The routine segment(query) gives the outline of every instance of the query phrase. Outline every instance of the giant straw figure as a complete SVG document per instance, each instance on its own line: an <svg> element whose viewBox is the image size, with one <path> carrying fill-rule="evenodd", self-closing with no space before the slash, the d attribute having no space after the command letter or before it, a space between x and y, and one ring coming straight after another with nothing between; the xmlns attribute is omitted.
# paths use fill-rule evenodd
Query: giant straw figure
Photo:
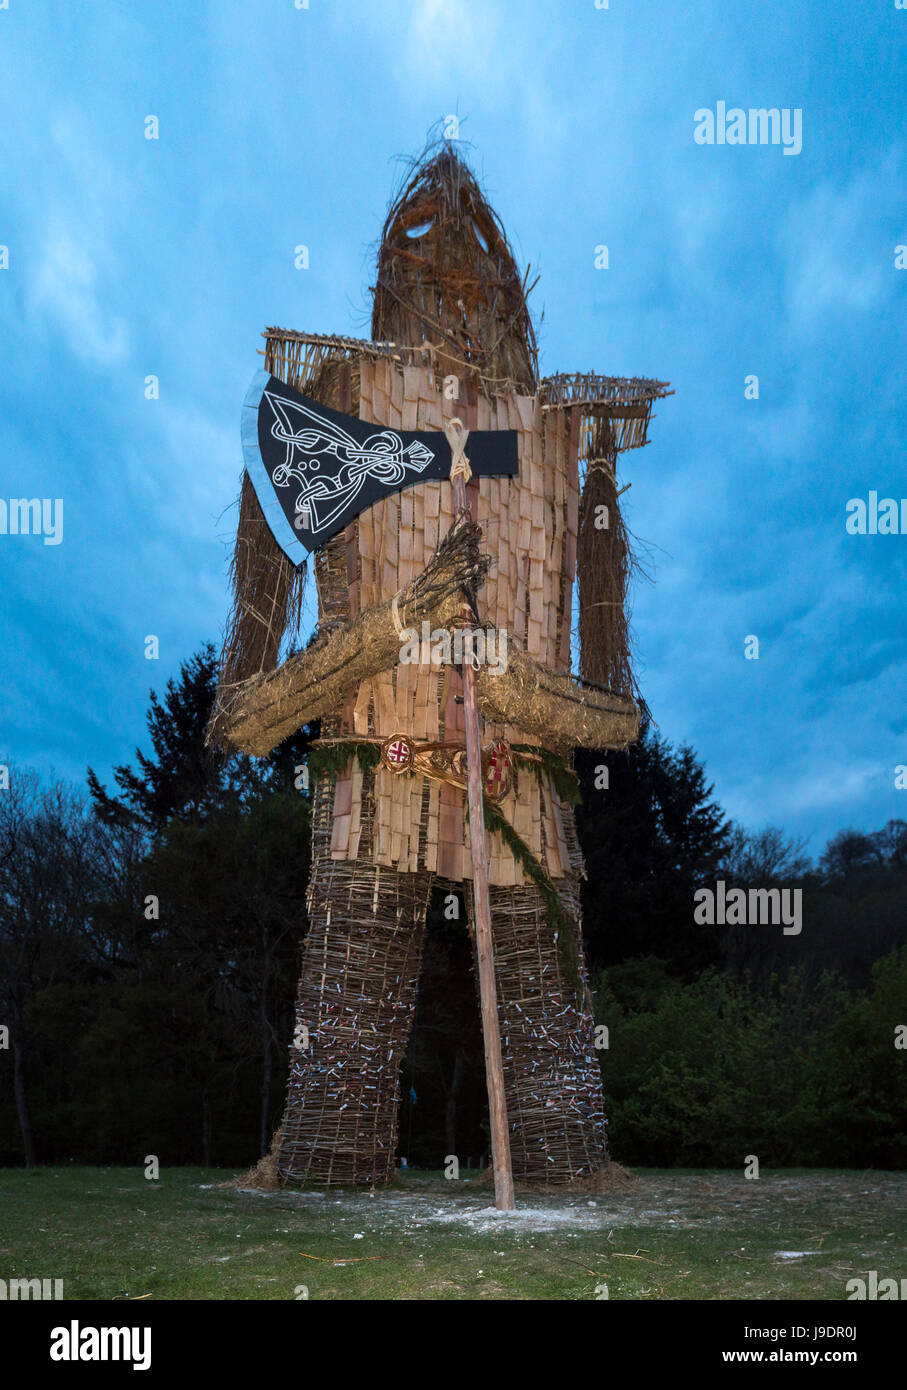
<svg viewBox="0 0 907 1390"><path fill-rule="evenodd" d="M320 612L314 641L278 666L281 644L298 624L304 571L279 544L249 473L244 478L233 577L236 602L224 646L215 730L220 741L261 756L308 721L321 718L321 737L314 750L312 865L286 1109L271 1152L278 1181L383 1182L394 1176L401 1067L413 1021L428 902L433 886L464 893L470 917L472 872L465 822L463 688L456 644L450 660L434 638L464 625L463 591L470 595L469 624L491 637L475 679L482 716L490 902L505 1089L514 1176L559 1183L599 1176L608 1165L601 1082L582 951L578 884L583 872L571 808L569 758L574 747L622 748L637 737L640 713L630 666L625 600L631 560L618 507L615 468L619 451L645 443L653 400L667 393L667 383L584 374L538 379L535 338L522 279L500 222L456 148L445 142L415 165L387 216L378 253L371 341L266 330L265 372L311 401L388 431L442 431L454 415L468 431L516 431L518 473L472 477L466 489L472 520L456 514L449 481L405 479L312 549ZM580 675L570 676L575 579L579 598ZM288 424L289 405L275 434L295 448L313 436ZM313 511L297 508L296 527L314 526Z"/></svg>

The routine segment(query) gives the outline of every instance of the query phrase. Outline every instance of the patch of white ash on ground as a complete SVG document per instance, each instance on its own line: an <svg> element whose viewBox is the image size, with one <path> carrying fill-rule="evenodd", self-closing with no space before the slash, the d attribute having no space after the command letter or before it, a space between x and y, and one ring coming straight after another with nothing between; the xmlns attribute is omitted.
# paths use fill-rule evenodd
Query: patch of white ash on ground
<svg viewBox="0 0 907 1390"><path fill-rule="evenodd" d="M477 1233L516 1231L582 1230L599 1229L612 1225L614 1220L613 1214L599 1211L588 1206L566 1207L542 1206L523 1201L510 1211L502 1212L492 1206L466 1207L462 1205L429 1207L418 1213L414 1213L409 1225L415 1227L427 1224L438 1225L462 1225Z"/></svg>
<svg viewBox="0 0 907 1390"><path fill-rule="evenodd" d="M378 1231L393 1227L410 1231L432 1226L461 1226L475 1233L500 1232L571 1231L606 1229L626 1221L626 1214L602 1199L565 1197L561 1203L535 1195L518 1196L516 1206L511 1212L501 1212L489 1203L489 1193L450 1192L442 1197L414 1192L389 1192L377 1193L340 1191L334 1192L263 1192L253 1189L237 1189L237 1196L270 1202L282 1209L303 1213L307 1210L344 1221L347 1217L366 1229Z"/></svg>
<svg viewBox="0 0 907 1390"><path fill-rule="evenodd" d="M717 1230L771 1214L778 1232L778 1263L810 1263L813 1242L799 1230L794 1240L782 1233L790 1219L815 1215L816 1203L833 1200L838 1208L859 1208L860 1220L888 1221L890 1211L904 1203L904 1174L873 1173L870 1187L865 1174L814 1173L767 1175L757 1184L723 1172L659 1174L646 1175L629 1190L605 1193L516 1191L516 1210L510 1214L496 1212L491 1185L470 1180L458 1183L415 1177L391 1188L231 1189L236 1202L280 1212L294 1229L305 1229L310 1221L354 1236L363 1231L378 1235L401 1230L417 1241L420 1233L461 1230L466 1234L513 1233L514 1239L531 1241L536 1233L551 1232L564 1236L601 1231L606 1235L630 1227L664 1231Z"/></svg>

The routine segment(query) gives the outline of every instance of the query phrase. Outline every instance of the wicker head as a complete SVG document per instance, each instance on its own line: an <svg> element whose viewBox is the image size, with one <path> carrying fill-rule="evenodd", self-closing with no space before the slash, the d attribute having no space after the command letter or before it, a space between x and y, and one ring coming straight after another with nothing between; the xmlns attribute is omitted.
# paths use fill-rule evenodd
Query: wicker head
<svg viewBox="0 0 907 1390"><path fill-rule="evenodd" d="M534 394L538 376L536 342L527 300L531 287L527 272L522 278L500 220L482 193L477 180L452 145L444 143L412 167L388 213L379 248L372 318L372 338L409 347L431 345L447 372L466 372L489 384L499 381L524 394Z"/></svg>

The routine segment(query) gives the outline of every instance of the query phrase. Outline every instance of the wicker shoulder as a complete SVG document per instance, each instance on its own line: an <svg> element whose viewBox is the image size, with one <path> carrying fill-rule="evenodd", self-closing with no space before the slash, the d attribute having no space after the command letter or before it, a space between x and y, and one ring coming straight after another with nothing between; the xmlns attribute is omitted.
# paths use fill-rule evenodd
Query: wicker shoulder
<svg viewBox="0 0 907 1390"><path fill-rule="evenodd" d="M541 407L546 410L578 410L581 420L580 456L589 459L613 456L627 449L645 445L654 402L673 393L668 382L651 378L606 376L594 373L559 373L543 378L540 387Z"/></svg>
<svg viewBox="0 0 907 1390"><path fill-rule="evenodd" d="M386 358L410 363L420 350L403 348L393 343L349 337L344 335L327 335L299 332L278 327L268 327L265 331L265 367L273 375L302 393L333 408L352 410L359 368L362 362Z"/></svg>

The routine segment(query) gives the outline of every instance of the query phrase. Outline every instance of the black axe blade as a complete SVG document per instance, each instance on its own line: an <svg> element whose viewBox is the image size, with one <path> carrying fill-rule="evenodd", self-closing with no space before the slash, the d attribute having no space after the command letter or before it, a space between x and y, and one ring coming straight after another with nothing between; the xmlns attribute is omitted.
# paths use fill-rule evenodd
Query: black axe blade
<svg viewBox="0 0 907 1390"><path fill-rule="evenodd" d="M263 370L256 374L246 396L242 416L242 439L245 464L267 523L284 553L296 566L364 510L385 496L424 481L448 479L451 465L451 446L442 432L392 430L334 410L308 398ZM472 473L478 476L514 476L518 471L517 431L469 431L467 453Z"/></svg>

